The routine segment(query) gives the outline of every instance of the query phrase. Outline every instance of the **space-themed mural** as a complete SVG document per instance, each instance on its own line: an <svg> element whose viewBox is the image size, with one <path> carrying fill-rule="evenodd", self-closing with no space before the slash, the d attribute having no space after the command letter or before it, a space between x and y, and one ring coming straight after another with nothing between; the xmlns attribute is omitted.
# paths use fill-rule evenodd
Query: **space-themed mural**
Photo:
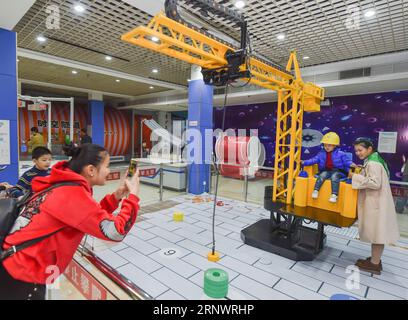
<svg viewBox="0 0 408 320"><path fill-rule="evenodd" d="M330 131L335 131L340 135L342 151L353 152L353 160L357 163L361 163L354 154L352 143L357 137L366 136L378 141L379 132L386 131L398 131L397 154L382 154L390 166L391 180L399 180L401 176L401 169L403 165L403 158L408 156L408 91L396 91L394 92L349 96L328 98L331 106L322 106L320 113L305 113L304 118L302 159L307 159L315 155L321 148L320 144L321 136ZM265 166L273 166L276 129L276 103L267 103L263 104L234 106L226 108L225 129L231 128L236 129L258 129L259 138L264 145L267 153ZM222 124L223 108L216 108L214 114L215 128L221 128Z"/></svg>

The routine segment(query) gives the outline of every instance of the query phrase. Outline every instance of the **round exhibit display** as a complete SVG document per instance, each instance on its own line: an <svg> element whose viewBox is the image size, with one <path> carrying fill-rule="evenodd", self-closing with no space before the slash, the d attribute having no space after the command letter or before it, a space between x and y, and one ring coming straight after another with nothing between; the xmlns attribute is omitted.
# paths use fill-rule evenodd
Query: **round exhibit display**
<svg viewBox="0 0 408 320"><path fill-rule="evenodd" d="M265 159L265 148L257 136L250 137L246 136L219 136L215 145L215 150L218 161L220 164L220 171L222 175L234 178L240 178L245 175L246 172L249 177L253 177L259 170L259 167L264 165Z"/></svg>

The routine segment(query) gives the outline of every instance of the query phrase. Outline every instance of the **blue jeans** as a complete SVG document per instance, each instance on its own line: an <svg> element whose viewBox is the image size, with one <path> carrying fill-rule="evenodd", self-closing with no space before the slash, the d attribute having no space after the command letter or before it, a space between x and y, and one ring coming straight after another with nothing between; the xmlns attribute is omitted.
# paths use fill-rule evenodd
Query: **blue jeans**
<svg viewBox="0 0 408 320"><path fill-rule="evenodd" d="M343 173L338 170L333 170L329 171L323 171L319 173L315 184L314 190L315 190L319 191L325 180L330 179L331 181L332 190L332 194L338 195L340 186L340 180L346 176Z"/></svg>

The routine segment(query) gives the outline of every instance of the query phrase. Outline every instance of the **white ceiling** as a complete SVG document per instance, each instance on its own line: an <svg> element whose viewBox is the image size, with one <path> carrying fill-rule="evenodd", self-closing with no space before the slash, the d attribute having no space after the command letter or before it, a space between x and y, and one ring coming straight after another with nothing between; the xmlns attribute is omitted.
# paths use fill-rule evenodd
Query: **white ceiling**
<svg viewBox="0 0 408 320"><path fill-rule="evenodd" d="M35 0L12 0L14 1L6 0L2 0L0 3L0 28L6 29L8 30L12 30L30 8L34 4Z"/></svg>
<svg viewBox="0 0 408 320"><path fill-rule="evenodd" d="M145 12L134 7L123 1L117 0L81 0L80 2L87 9L82 13L78 13L73 9L78 0L37 0L31 8L20 21L14 29L18 34L18 44L19 48L91 65L98 67L107 68L140 77L153 79L186 86L190 70L190 66L175 59L149 51L124 42L120 39L121 35L141 25L146 25L152 16ZM48 15L46 11L49 4L54 4L58 6L60 14L60 20L59 29L47 29L46 22ZM36 37L41 34L49 40L43 43L38 42ZM160 69L158 74L151 73L153 68ZM111 61L104 60L107 55L112 57Z"/></svg>
<svg viewBox="0 0 408 320"><path fill-rule="evenodd" d="M313 65L404 50L408 50L408 0L402 0L279 0L245 0L246 4L242 11L246 18L254 50L275 62L285 65L288 58L288 53L293 49L297 49L300 57L308 55L310 59L301 61L303 66ZM235 34L239 39L239 30L230 22L220 17L212 16L206 19L229 35ZM235 0L217 0L215 1L233 9ZM369 9L373 9L376 13L374 17L368 18L364 15ZM199 14L199 8L194 9L192 4L187 4L183 6ZM281 33L286 35L285 41L279 41L276 36ZM179 0L180 4L191 0Z"/></svg>
<svg viewBox="0 0 408 320"><path fill-rule="evenodd" d="M291 50L296 48L304 71L303 75L313 75L377 64L383 64L408 56L408 0L267 0L246 0L247 4L243 11L248 21L253 49L273 61L285 65ZM14 21L13 12L25 3L25 10L21 7L18 11L24 15L14 29L18 34L19 52L30 52L31 55L55 57L54 61L68 61L77 65L105 72L110 69L117 76L121 75L147 83L156 81L164 87L162 81L170 84L166 87L187 88L187 80L190 76L190 65L172 58L122 42L119 37L124 33L140 25L146 25L153 15L164 8L162 0L79 0L87 8L83 14L74 13L73 6L79 1L75 0L30 0L6 1L2 0L0 8L0 21ZM61 18L61 28L57 30L47 30L45 23L47 17L46 8L49 4L55 4L60 8ZM229 23L218 17L205 18L205 24L210 24L217 30L233 37L239 37L239 30ZM356 6L360 11L360 27L355 30L348 30L346 23L350 6ZM341 92L365 91L374 88L383 91L381 87L359 84ZM370 20L363 17L364 12L370 8L376 9L376 16ZM35 39L41 33L50 39L45 43L41 44ZM234 0L215 0L233 9ZM183 4L185 0L178 1L188 11L198 12L190 5ZM275 36L281 32L286 34L286 40L279 42ZM109 63L103 58L106 54L115 57ZM152 74L152 67L160 69L159 74ZM375 82L385 88L387 84L381 80ZM329 86L328 92L335 94L334 87ZM251 99L261 99L250 92ZM305 55L311 56L308 60L301 59ZM388 54L389 61L384 59L383 54ZM29 10L28 2L35 2ZM389 79L389 83L398 84ZM148 88L144 94L150 93Z"/></svg>
<svg viewBox="0 0 408 320"><path fill-rule="evenodd" d="M328 1L316 0L246 0L247 4L243 11L248 22L252 46L255 51L275 62L285 65L292 49L297 49L300 58L306 55L311 59L301 61L302 67L364 57L386 53L408 50L408 0L332 0ZM162 0L80 0L87 10L81 14L75 13L73 8L77 0L37 0L14 29L19 33L18 42L19 47L86 63L106 67L140 76L186 85L190 69L188 64L166 56L120 41L120 35L140 25L146 25L155 13L162 8ZM51 2L60 8L61 20L59 30L48 30L44 24L48 14L44 11ZM205 22L213 25L216 29L229 35L239 37L239 30L230 23L219 17L205 18ZM350 30L347 23L349 6L354 6L360 11L360 25L356 30ZM37 34L43 34L51 39L43 44L36 42ZM180 5L190 12L199 12L191 5L182 4L187 0L179 0ZM368 19L364 17L364 12L371 8L376 10L375 17ZM232 8L235 0L218 0L217 2ZM286 37L285 41L278 41L276 37L278 33L284 33ZM110 55L115 58L107 64L103 55ZM152 67L160 69L159 74L151 74Z"/></svg>
<svg viewBox="0 0 408 320"><path fill-rule="evenodd" d="M123 3L124 2L147 13L152 16L153 16L164 10L164 0L147 0L149 1L143 0L123 0Z"/></svg>

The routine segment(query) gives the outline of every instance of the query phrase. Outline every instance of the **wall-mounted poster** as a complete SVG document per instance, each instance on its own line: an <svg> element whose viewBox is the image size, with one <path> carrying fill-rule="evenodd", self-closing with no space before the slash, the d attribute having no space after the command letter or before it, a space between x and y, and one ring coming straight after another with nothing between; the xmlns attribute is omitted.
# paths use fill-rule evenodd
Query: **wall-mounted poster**
<svg viewBox="0 0 408 320"><path fill-rule="evenodd" d="M396 153L397 141L398 132L379 132L378 149L379 152L384 153Z"/></svg>
<svg viewBox="0 0 408 320"><path fill-rule="evenodd" d="M10 165L11 161L10 156L10 125L9 120L0 120L0 165Z"/></svg>

